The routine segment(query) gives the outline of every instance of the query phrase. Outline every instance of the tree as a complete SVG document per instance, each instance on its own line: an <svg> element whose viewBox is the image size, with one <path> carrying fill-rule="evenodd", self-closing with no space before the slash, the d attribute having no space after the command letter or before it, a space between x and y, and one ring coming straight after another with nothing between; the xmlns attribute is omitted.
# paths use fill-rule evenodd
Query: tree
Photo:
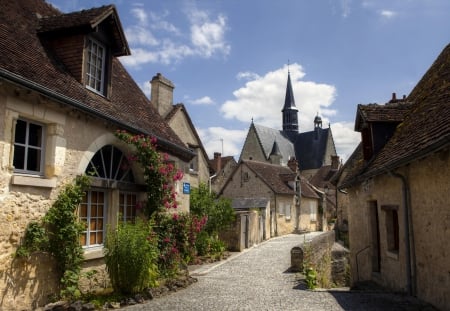
<svg viewBox="0 0 450 311"><path fill-rule="evenodd" d="M235 220L235 213L231 205L231 201L229 199L221 198L216 198L216 193L210 193L209 189L205 183L201 183L198 188L192 189L190 200L190 208L191 214L201 217L207 217L207 221L204 230L211 236L215 236L223 229L230 225Z"/></svg>

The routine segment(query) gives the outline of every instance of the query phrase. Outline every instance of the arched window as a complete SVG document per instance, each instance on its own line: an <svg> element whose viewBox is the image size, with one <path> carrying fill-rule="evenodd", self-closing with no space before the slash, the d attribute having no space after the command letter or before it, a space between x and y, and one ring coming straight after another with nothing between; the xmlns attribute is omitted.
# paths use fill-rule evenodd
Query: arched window
<svg viewBox="0 0 450 311"><path fill-rule="evenodd" d="M102 246L106 234L106 229L108 210L112 208L111 215L116 214L120 215L120 221L134 221L136 215L137 193L118 189L111 189L100 186L87 190L79 209L79 219L86 224L86 228L80 238L80 244L85 248ZM100 149L92 158L84 172L88 175L101 179L117 181L130 183L134 183L134 178L129 161L125 155L117 148L111 145L107 145ZM111 198L113 191L118 191L119 206L112 206L113 201Z"/></svg>
<svg viewBox="0 0 450 311"><path fill-rule="evenodd" d="M127 182L134 182L134 177L128 160L126 156L117 148L111 145L107 145L102 148L94 155L86 169L86 174L92 176L104 179L120 181Z"/></svg>

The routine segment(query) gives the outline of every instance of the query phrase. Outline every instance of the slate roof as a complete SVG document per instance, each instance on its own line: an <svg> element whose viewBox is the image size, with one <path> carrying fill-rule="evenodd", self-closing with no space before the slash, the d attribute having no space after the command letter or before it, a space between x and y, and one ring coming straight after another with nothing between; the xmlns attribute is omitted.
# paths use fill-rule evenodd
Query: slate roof
<svg viewBox="0 0 450 311"><path fill-rule="evenodd" d="M321 167L326 159L324 159L326 153L327 147L328 137L332 134L330 128L316 128L315 130L307 132L300 133L296 136L295 141L295 153L299 164L300 170L316 169ZM335 148L334 144L332 148Z"/></svg>
<svg viewBox="0 0 450 311"><path fill-rule="evenodd" d="M40 26L39 16L61 16L61 12L41 0L0 0L0 74L0 79L5 79L28 89L33 90L62 104L85 112L94 116L114 123L120 128L133 132L156 136L160 147L185 159L190 159L193 155L183 144L167 123L163 120L147 98L116 57L113 57L111 82L112 91L109 99L88 90L69 73L59 59L52 55L38 36L38 31L44 31ZM92 16L104 16L99 12L111 12L111 5L97 10L87 10L89 16L86 20L96 21ZM82 11L78 14L65 14L73 24L82 24L86 22L83 17ZM58 28L61 22L55 17L54 22L42 22L42 27L48 30ZM77 22L71 20L77 17L81 19Z"/></svg>
<svg viewBox="0 0 450 311"><path fill-rule="evenodd" d="M351 186L368 178L378 175L405 165L411 162L448 147L450 143L450 45L447 45L407 98L407 101L412 103L402 123L398 125L394 134L384 147L371 161L364 163L362 159L361 151L353 157L352 164L348 169L349 173L341 183L340 188Z"/></svg>
<svg viewBox="0 0 450 311"><path fill-rule="evenodd" d="M260 143L264 151L266 158L268 159L270 155L275 141L276 141L280 152L282 156L283 161L287 163L290 158L295 156L294 146L293 145L286 136L284 136L282 131L270 128L252 123L254 127L258 137Z"/></svg>

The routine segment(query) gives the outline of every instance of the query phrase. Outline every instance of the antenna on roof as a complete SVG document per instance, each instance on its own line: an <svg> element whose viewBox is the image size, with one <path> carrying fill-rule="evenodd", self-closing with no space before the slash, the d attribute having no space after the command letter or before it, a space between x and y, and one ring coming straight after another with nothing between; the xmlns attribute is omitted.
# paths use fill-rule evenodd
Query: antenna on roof
<svg viewBox="0 0 450 311"><path fill-rule="evenodd" d="M288 74L290 74L290 68L289 70L290 62L288 58L288 64L287 62L288 70Z"/></svg>

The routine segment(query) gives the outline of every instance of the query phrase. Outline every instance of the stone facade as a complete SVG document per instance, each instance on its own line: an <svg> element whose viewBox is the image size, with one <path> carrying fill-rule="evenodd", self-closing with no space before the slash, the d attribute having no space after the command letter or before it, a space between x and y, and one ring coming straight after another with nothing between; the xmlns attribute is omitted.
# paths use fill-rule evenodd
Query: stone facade
<svg viewBox="0 0 450 311"><path fill-rule="evenodd" d="M450 182L450 158L447 150L417 161L397 172L406 177L408 183L407 187L410 193L409 204L411 221L410 234L405 233L405 203L403 199L403 187L401 179L385 174L369 180L358 187L349 189L349 201L351 202L349 212L352 278L352 282L374 279L383 285L394 290L407 291L409 262L406 244L409 240L411 244L412 272L412 286L416 288L418 297L439 307L444 307L450 305L447 289L450 287L450 275L448 268L449 249L442 246L447 244L450 238L450 214L448 209ZM392 238L388 223L390 219L388 214L391 208L395 208L398 214L399 241L400 245L399 250L392 250L389 242ZM373 231L376 215L378 215L378 241ZM379 262L376 258L379 250Z"/></svg>
<svg viewBox="0 0 450 311"><path fill-rule="evenodd" d="M1 308L10 309L27 309L30 305L35 307L44 303L48 295L57 291L57 283L50 259L43 254L37 254L28 259L14 259L14 254L23 236L27 225L32 221L39 221L49 209L63 186L73 180L75 176L86 173L86 169L94 154L107 145L113 145L125 154L130 152L127 146L114 136L115 126L85 114L64 109L59 104L46 100L41 100L33 94L22 93L5 83L0 86L0 113L1 117L0 128L1 171L0 188L0 219L4 220L0 228L0 246L3 250L0 256L0 287L2 294ZM45 125L45 143L44 176L35 176L14 172L12 156L14 151L14 124L19 117ZM106 223L114 225L119 206L118 197L120 189L113 186L103 186L102 190L108 194L108 203ZM101 246L85 249L85 257L90 260L103 257ZM180 195L179 200L188 204L181 204L180 210L189 211L189 198L179 190ZM133 169L136 184L143 183L143 175L136 165ZM179 167L183 167L187 164L172 156L171 160ZM137 191L138 200L145 199L145 193ZM102 267L104 262L100 261L98 267ZM175 186L181 188L182 181Z"/></svg>

